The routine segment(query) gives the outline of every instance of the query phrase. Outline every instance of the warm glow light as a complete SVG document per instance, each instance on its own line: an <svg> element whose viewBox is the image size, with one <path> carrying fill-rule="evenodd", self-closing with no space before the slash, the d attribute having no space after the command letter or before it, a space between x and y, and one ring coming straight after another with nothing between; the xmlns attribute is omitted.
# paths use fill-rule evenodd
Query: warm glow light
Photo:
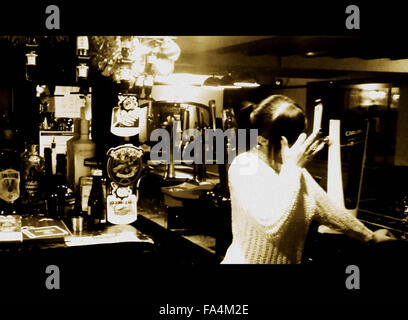
<svg viewBox="0 0 408 320"><path fill-rule="evenodd" d="M222 90L225 88L222 86L200 86L203 88L211 90L218 91Z"/></svg>
<svg viewBox="0 0 408 320"><path fill-rule="evenodd" d="M217 86L224 89L238 89L242 87L237 85L233 84L235 85L223 85Z"/></svg>
<svg viewBox="0 0 408 320"><path fill-rule="evenodd" d="M161 84L171 85L178 86L200 86L204 88L212 89L216 90L229 89L238 89L244 87L257 87L260 85L256 83L244 82L237 82L232 85L227 85L207 86L202 84L212 75L206 75L183 73L174 73L166 76L162 76L158 75L155 78L155 82Z"/></svg>
<svg viewBox="0 0 408 320"><path fill-rule="evenodd" d="M156 76L156 82L165 84L174 85L192 85L201 86L208 77L211 77L208 75L202 75L183 73L176 73L166 76Z"/></svg>
<svg viewBox="0 0 408 320"><path fill-rule="evenodd" d="M356 88L363 90L380 90L386 88L386 86L385 84L377 83L368 83L370 84L365 84L357 85Z"/></svg>
<svg viewBox="0 0 408 320"><path fill-rule="evenodd" d="M235 81L234 86L245 87L258 87L261 85L257 83L241 82L236 82Z"/></svg>
<svg viewBox="0 0 408 320"><path fill-rule="evenodd" d="M387 93L383 91L369 91L368 93L368 97L373 100L377 100L384 99L387 95Z"/></svg>

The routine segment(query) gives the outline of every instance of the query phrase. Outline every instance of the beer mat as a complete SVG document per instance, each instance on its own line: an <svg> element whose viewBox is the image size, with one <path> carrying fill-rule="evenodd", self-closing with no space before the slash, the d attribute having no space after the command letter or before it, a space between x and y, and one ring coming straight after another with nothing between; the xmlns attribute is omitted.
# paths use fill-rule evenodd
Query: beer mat
<svg viewBox="0 0 408 320"><path fill-rule="evenodd" d="M127 233L122 234L104 234L100 235L78 236L72 236L65 238L65 242L67 246L80 246L86 245L109 244L117 243L132 242L139 242L141 241L135 234Z"/></svg>
<svg viewBox="0 0 408 320"><path fill-rule="evenodd" d="M3 242L21 242L23 239L21 227L21 216L17 216L13 215L1 216L0 214L0 243Z"/></svg>
<svg viewBox="0 0 408 320"><path fill-rule="evenodd" d="M87 245L108 244L118 243L133 242L146 242L153 243L152 239L141 233L137 229L130 225L115 225L107 227L104 231L94 234L90 234L86 232L78 235L74 234L70 236L65 238L65 242L67 246L78 246Z"/></svg>
<svg viewBox="0 0 408 320"><path fill-rule="evenodd" d="M62 236L66 236L70 233L57 226L47 226L45 227L23 227L22 231L24 235L31 239L48 238L53 238L57 237L58 238Z"/></svg>
<svg viewBox="0 0 408 320"><path fill-rule="evenodd" d="M71 235L71 233L65 224L62 220L54 219L43 217L30 216L32 217L23 217L22 223L23 241L64 241L64 238Z"/></svg>

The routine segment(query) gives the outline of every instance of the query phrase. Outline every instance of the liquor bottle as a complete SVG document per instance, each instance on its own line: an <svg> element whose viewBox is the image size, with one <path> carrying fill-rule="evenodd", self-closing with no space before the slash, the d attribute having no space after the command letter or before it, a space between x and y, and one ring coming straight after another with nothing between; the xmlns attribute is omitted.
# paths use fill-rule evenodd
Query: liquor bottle
<svg viewBox="0 0 408 320"><path fill-rule="evenodd" d="M44 148L44 174L42 178L41 185L41 190L43 194L47 193L50 189L52 181L53 172L52 171L52 152L51 148Z"/></svg>
<svg viewBox="0 0 408 320"><path fill-rule="evenodd" d="M88 201L87 222L87 229L89 230L102 229L106 223L106 213L105 204L103 183L102 174L102 170L93 168L92 171L92 186Z"/></svg>
<svg viewBox="0 0 408 320"><path fill-rule="evenodd" d="M81 119L79 118L75 118L74 121L74 133L72 138L67 141L67 147L66 151L67 159L67 183L74 191L74 184L75 186L74 179L75 164L74 159L74 148L73 150L74 142L76 141L80 138L81 126Z"/></svg>
<svg viewBox="0 0 408 320"><path fill-rule="evenodd" d="M48 216L52 218L61 219L65 219L69 218L69 213L74 210L75 202L75 195L71 188L68 187L66 183L66 158L65 154L57 154L57 163L56 174L52 176L51 181L51 187L48 193L47 198L47 202Z"/></svg>
<svg viewBox="0 0 408 320"><path fill-rule="evenodd" d="M82 211L87 212L88 210L88 202L90 193L92 188L93 178L92 176L84 176L80 178L79 188L79 192L80 200Z"/></svg>
<svg viewBox="0 0 408 320"><path fill-rule="evenodd" d="M89 137L89 121L85 117L85 112L83 107L81 110L80 134L79 139L73 141L72 146L72 153L70 153L68 161L68 166L74 170L70 171L70 175L73 174L73 180L69 182L73 185L75 192L79 187L79 181L80 177L90 175L91 171L90 167L85 166L84 161L85 159L95 157L95 149L96 145Z"/></svg>
<svg viewBox="0 0 408 320"><path fill-rule="evenodd" d="M30 211L38 211L41 205L40 196L40 185L42 178L44 174L44 160L39 154L39 146L36 144L31 144L28 153L23 154L21 161L21 189L22 201L23 205L28 206Z"/></svg>
<svg viewBox="0 0 408 320"><path fill-rule="evenodd" d="M0 150L0 214L16 214L19 208L20 202L20 175L19 160L19 156L17 152L13 150Z"/></svg>
<svg viewBox="0 0 408 320"><path fill-rule="evenodd" d="M4 114L0 120L0 214L16 214L20 208L20 166L18 146L16 142L16 132L10 120Z"/></svg>

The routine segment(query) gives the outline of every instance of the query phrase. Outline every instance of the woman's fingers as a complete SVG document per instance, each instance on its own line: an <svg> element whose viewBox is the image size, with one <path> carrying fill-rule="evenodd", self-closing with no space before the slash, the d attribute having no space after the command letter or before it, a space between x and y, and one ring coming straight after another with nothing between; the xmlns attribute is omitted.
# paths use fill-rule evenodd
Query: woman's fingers
<svg viewBox="0 0 408 320"><path fill-rule="evenodd" d="M288 162L292 161L298 165L302 166L313 158L313 156L323 149L324 145L326 144L324 140L319 139L320 133L319 132L311 134L308 138L305 132L300 134L295 143L289 148L288 140L282 135L281 144L281 150L282 158L283 162L288 161Z"/></svg>
<svg viewBox="0 0 408 320"><path fill-rule="evenodd" d="M304 144L306 149L310 147L312 145L319 139L320 133L321 132L315 132L310 135L309 136L305 141Z"/></svg>
<svg viewBox="0 0 408 320"><path fill-rule="evenodd" d="M281 139L282 137L281 142L281 148L282 150L286 150L288 147L288 142L286 138L287 137L282 136Z"/></svg>
<svg viewBox="0 0 408 320"><path fill-rule="evenodd" d="M306 150L314 143L318 140L319 134L319 132L315 132L317 133L312 133L308 138L306 134L307 133L301 133L296 141L292 146L293 149L300 148L301 146Z"/></svg>
<svg viewBox="0 0 408 320"><path fill-rule="evenodd" d="M305 141L307 136L306 133L301 133L296 141L293 145L292 148L296 149L297 148L304 144Z"/></svg>
<svg viewBox="0 0 408 320"><path fill-rule="evenodd" d="M325 142L323 141L315 141L317 142L317 146L312 149L313 150L311 154L312 154L312 156L316 155L319 152L324 148L325 144Z"/></svg>
<svg viewBox="0 0 408 320"><path fill-rule="evenodd" d="M397 238L388 230L387 229L386 236L389 237L391 239L396 240Z"/></svg>

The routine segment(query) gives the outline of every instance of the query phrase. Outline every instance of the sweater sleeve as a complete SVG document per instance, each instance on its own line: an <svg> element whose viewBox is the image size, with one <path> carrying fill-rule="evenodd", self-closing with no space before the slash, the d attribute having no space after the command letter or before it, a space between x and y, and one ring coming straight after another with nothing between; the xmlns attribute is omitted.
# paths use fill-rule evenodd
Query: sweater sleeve
<svg viewBox="0 0 408 320"><path fill-rule="evenodd" d="M352 238L364 241L369 241L373 237L373 232L368 228L352 214L331 200L328 195L305 169L303 173L308 186L312 193L316 204L313 218L321 224L343 233Z"/></svg>
<svg viewBox="0 0 408 320"><path fill-rule="evenodd" d="M265 233L272 238L293 210L292 209L295 205L299 194L301 171L300 167L283 165L278 175L274 170L258 159L252 159L249 161L258 161L256 168L251 174L245 173L239 164L231 165L229 172L229 181L231 196L235 202L239 207L239 212L244 212L247 218L255 220L255 224Z"/></svg>

